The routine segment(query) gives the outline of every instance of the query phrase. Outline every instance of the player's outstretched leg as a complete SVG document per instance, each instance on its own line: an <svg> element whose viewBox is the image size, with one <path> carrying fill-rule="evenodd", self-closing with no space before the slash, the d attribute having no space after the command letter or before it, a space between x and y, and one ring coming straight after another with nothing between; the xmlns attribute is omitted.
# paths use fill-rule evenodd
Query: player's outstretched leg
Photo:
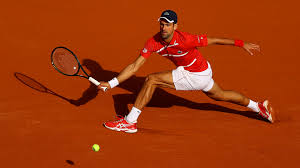
<svg viewBox="0 0 300 168"><path fill-rule="evenodd" d="M258 114L272 123L274 123L275 119L275 114L268 100L263 101L265 102L258 103L253 101L241 94L235 91L225 90L221 89L217 83L214 83L213 87L208 92L204 92L206 95L213 99L217 101L225 101L229 102L243 106L250 108L253 111L258 113Z"/></svg>
<svg viewBox="0 0 300 168"><path fill-rule="evenodd" d="M126 117L120 117L116 120L118 121L113 121L105 122L104 125L106 128L117 131L123 131L129 133L133 133L137 132L137 120L141 112L142 108L146 106L151 99L156 88L159 87L166 87L175 89L175 87L173 83L172 72L173 71L164 71L166 72L161 72L148 75L142 88L138 95L133 107L130 112Z"/></svg>

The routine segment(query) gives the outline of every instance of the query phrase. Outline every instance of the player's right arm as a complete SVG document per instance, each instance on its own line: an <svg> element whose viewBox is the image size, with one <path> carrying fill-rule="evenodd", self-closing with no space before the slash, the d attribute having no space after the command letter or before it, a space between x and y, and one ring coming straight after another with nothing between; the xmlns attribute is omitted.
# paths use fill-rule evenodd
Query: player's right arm
<svg viewBox="0 0 300 168"><path fill-rule="evenodd" d="M119 84L120 83L121 83L129 78L137 72L141 66L145 63L146 59L146 58L140 55L135 61L124 68L116 78ZM101 88L102 87L108 87L106 88L111 89L109 82L107 82L101 81L99 86L98 87L100 90Z"/></svg>
<svg viewBox="0 0 300 168"><path fill-rule="evenodd" d="M126 80L136 73L139 69L145 62L146 60L147 59L142 56L139 56L134 62L130 64L121 71L117 78L120 83Z"/></svg>
<svg viewBox="0 0 300 168"><path fill-rule="evenodd" d="M110 89L116 86L129 78L136 73L139 69L145 62L148 57L155 51L156 51L154 45L155 47L155 43L154 38L150 38L146 43L143 49L143 50L140 51L140 56L132 63L127 66L122 70L118 76L107 82L100 82L100 84L97 88L101 89L101 87L106 87L109 89Z"/></svg>

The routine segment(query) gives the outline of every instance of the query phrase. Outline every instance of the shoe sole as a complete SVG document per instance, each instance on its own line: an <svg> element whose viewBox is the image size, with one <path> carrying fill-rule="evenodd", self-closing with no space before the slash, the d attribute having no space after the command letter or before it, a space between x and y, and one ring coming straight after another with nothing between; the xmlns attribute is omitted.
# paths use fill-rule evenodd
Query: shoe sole
<svg viewBox="0 0 300 168"><path fill-rule="evenodd" d="M267 100L263 102L263 106L265 107L267 111L270 115L271 116L267 119L272 123L274 123L276 120L276 116L274 111L270 104L271 103Z"/></svg>
<svg viewBox="0 0 300 168"><path fill-rule="evenodd" d="M111 127L109 127L104 124L103 125L103 126L111 130L118 131L120 132L121 131L128 133L136 133L137 131L137 129L132 130L126 129L122 129Z"/></svg>

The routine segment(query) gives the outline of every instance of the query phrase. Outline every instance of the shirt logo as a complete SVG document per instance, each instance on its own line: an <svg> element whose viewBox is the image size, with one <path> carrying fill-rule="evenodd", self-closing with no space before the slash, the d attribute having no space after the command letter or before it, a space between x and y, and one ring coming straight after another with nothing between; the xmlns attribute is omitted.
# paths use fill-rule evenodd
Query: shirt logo
<svg viewBox="0 0 300 168"><path fill-rule="evenodd" d="M181 54L182 52L183 51L178 51L178 54Z"/></svg>
<svg viewBox="0 0 300 168"><path fill-rule="evenodd" d="M175 46L180 44L176 43L176 40L175 39L173 46L174 45Z"/></svg>
<svg viewBox="0 0 300 168"><path fill-rule="evenodd" d="M202 39L203 41L203 36L202 38L201 36L199 40L199 35L198 38L198 42L200 43ZM200 39L201 39L201 40L200 41Z"/></svg>
<svg viewBox="0 0 300 168"><path fill-rule="evenodd" d="M145 47L142 52L144 53L148 53L146 52L148 51Z"/></svg>

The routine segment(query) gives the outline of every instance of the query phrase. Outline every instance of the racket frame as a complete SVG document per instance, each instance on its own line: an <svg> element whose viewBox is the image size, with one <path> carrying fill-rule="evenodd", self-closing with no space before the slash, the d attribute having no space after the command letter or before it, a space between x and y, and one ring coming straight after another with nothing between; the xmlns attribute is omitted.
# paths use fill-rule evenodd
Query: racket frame
<svg viewBox="0 0 300 168"><path fill-rule="evenodd" d="M61 46L54 48L51 53L51 63L56 70L64 75L69 76L78 76L83 77L87 79L89 79L89 77L90 77L82 67L82 66L79 61L76 55L72 51L65 47ZM63 72L58 69L55 65L53 61L53 56L54 52L58 49L60 49L60 48L64 49L71 53L75 58L78 64L78 68L76 72L77 73L75 73L72 75L63 73ZM78 74L81 68L82 72L83 71L86 76L80 75Z"/></svg>
<svg viewBox="0 0 300 168"><path fill-rule="evenodd" d="M57 46L59 47L54 48L51 53L51 63L56 70L62 74L68 76L79 76L87 79L94 84L98 86L99 84L100 86L100 82L99 82L90 76L88 74L84 69L80 63L80 62L74 52L73 52L69 49L65 47L61 46ZM75 58L78 64L78 68L76 72L72 75L63 73L63 72L58 69L55 65L53 61L53 56L54 52L58 49L61 49L59 48L64 49L71 53ZM82 72L83 71L86 76L82 75L80 75L78 74L81 68ZM101 87L105 92L107 89L107 87Z"/></svg>

